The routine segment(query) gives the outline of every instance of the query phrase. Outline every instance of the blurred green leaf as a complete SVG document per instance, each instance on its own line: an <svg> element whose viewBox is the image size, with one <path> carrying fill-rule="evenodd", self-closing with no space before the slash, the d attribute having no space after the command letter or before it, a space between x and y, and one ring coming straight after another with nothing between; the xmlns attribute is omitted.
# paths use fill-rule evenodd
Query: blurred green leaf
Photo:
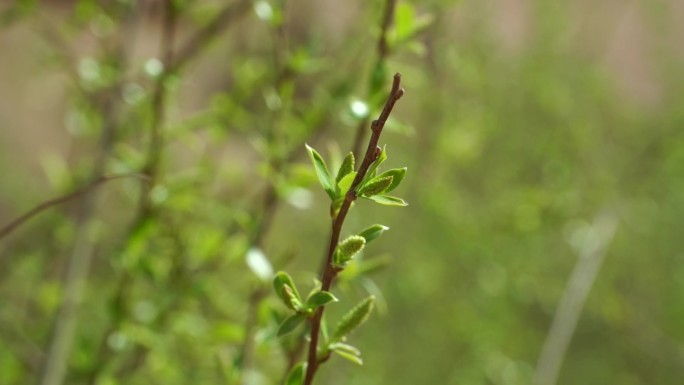
<svg viewBox="0 0 684 385"><path fill-rule="evenodd" d="M306 362L301 362L292 368L292 369L288 375L284 385L303 385L307 364Z"/></svg>
<svg viewBox="0 0 684 385"><path fill-rule="evenodd" d="M343 316L341 320L338 324L333 334L332 339L334 341L338 341L353 331L366 321L372 311L375 298L374 296L369 296Z"/></svg>
<svg viewBox="0 0 684 385"><path fill-rule="evenodd" d="M277 333L277 337L280 337L291 332L299 326L306 318L308 317L304 314L297 313L297 314L292 315L285 319L282 323L278 329Z"/></svg>
<svg viewBox="0 0 684 385"><path fill-rule="evenodd" d="M331 350L342 357L354 363L359 365L363 365L363 361L360 357L361 353L359 349L353 346L340 342L336 342L331 344L327 347Z"/></svg>
<svg viewBox="0 0 684 385"><path fill-rule="evenodd" d="M386 97L386 93L385 86L389 79L387 65L384 60L379 60L376 64L371 75L369 83L369 90L371 105L374 108L381 105L384 101Z"/></svg>
<svg viewBox="0 0 684 385"><path fill-rule="evenodd" d="M318 307L323 306L331 302L337 302L338 300L334 295L329 292L325 291L318 291L309 297L306 302L306 307L309 309L315 309Z"/></svg>

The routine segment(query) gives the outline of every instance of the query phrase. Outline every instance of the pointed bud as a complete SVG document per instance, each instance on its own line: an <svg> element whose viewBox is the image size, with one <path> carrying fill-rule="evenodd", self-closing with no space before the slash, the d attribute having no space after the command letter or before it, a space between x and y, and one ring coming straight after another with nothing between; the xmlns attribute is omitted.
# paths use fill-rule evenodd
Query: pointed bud
<svg viewBox="0 0 684 385"><path fill-rule="evenodd" d="M355 159L353 153L349 152L343 161L340 167L336 177L336 182L339 183L342 178L353 171L355 166Z"/></svg>
<svg viewBox="0 0 684 385"><path fill-rule="evenodd" d="M345 266L352 258L364 248L366 242L364 238L358 235L354 235L349 237L340 243L339 244L335 253L334 257L334 261L335 266L341 268Z"/></svg>
<svg viewBox="0 0 684 385"><path fill-rule="evenodd" d="M393 181L393 176L385 176L383 177L378 177L371 180L359 189L359 194L365 196L371 196L379 194L383 192L391 186Z"/></svg>

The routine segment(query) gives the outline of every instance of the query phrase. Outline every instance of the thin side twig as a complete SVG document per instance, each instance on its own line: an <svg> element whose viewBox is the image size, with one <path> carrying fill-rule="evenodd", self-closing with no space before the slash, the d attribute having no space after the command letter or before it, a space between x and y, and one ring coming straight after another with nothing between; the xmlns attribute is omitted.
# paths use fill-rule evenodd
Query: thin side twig
<svg viewBox="0 0 684 385"><path fill-rule="evenodd" d="M144 180L149 179L145 175L137 173L130 173L124 174L105 175L83 186L68 194L42 202L30 210L16 218L0 229L0 239L8 235L29 220L46 210L79 197L106 182L113 180L131 177L139 178Z"/></svg>

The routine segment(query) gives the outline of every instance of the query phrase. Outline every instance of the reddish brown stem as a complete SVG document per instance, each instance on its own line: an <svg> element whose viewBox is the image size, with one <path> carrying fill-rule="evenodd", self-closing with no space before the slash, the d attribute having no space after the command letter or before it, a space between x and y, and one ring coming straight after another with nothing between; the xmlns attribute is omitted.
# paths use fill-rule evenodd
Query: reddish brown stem
<svg viewBox="0 0 684 385"><path fill-rule="evenodd" d="M403 95L405 91L400 87L401 77L398 73L394 76L392 88L384 107L378 119L372 122L371 126L372 134L363 160L341 206L338 214L333 218L331 235L325 261L325 266L322 275L322 290L329 291L335 278L340 270L333 265L333 256L338 244L344 222L353 201L357 199L356 190L367 173L371 165L379 155L377 149L380 136L394 105ZM320 363L317 356L317 350L321 324L325 306L320 306L310 321L311 325L311 335L308 354L306 375L304 385L311 385Z"/></svg>

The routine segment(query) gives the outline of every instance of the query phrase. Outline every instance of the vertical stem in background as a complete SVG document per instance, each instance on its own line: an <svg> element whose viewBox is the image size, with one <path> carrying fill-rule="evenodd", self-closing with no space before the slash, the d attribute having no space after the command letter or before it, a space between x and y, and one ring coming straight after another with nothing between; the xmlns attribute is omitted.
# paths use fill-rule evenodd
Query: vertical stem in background
<svg viewBox="0 0 684 385"><path fill-rule="evenodd" d="M386 60L390 53L390 51L387 37L389 29L393 24L396 5L397 0L386 0L380 32L377 44L377 61L371 77L372 77L379 67L384 66ZM361 148L365 134L365 130L369 123L368 118L361 120L358 125L352 146L352 151L357 158L360 154Z"/></svg>
<svg viewBox="0 0 684 385"><path fill-rule="evenodd" d="M150 179L150 184L145 188L141 197L141 216L148 216L151 209L151 198L150 193L152 188L156 185L158 177L164 143L163 133L164 111L164 106L167 96L166 88L168 80L174 71L173 54L176 20L176 12L173 0L165 2L160 45L163 70L156 82L152 98L152 110L150 130L150 140L147 154L148 158L143 172L148 175Z"/></svg>
<svg viewBox="0 0 684 385"><path fill-rule="evenodd" d="M273 83L274 90L282 101L278 109L271 111L270 127L265 130L266 152L266 159L273 171L277 173L282 171L286 163L280 149L273 149L276 144L284 142L281 137L283 130L283 118L291 104L291 100L285 100L291 95L284 95L283 91L288 82L292 81L292 74L287 67L288 42L287 27L287 0L279 0L282 18L277 26L273 30L272 45L273 65L275 77ZM245 321L244 338L240 347L237 384L248 385L250 381L249 371L254 364L254 338L258 323L258 309L263 299L267 296L269 289L261 283L250 293ZM251 236L250 246L260 249L264 249L264 239L272 223L279 204L276 185L269 179L263 196L261 210L254 231Z"/></svg>
<svg viewBox="0 0 684 385"><path fill-rule="evenodd" d="M606 255L608 247L611 243L617 227L617 219L612 215L604 213L597 216L578 248L578 259L555 313L552 325L547 335L533 378L533 385L555 385L559 374L560 368L575 330L584 305Z"/></svg>
<svg viewBox="0 0 684 385"><path fill-rule="evenodd" d="M163 152L163 137L164 107L167 96L166 82L174 70L173 51L175 37L176 13L173 1L160 2L164 8L160 44L160 53L163 70L154 85L151 106L150 140L147 152L147 161L142 171L149 179L149 183L143 186L135 218L126 238L129 239L139 226L153 215L152 208L151 192L158 181L159 169ZM120 319L107 327L103 333L96 353L95 366L88 376L88 384L96 384L110 357L111 353L107 346L107 339L117 330ZM113 303L119 310L123 310L127 305L127 290L129 286L131 277L124 271L119 275Z"/></svg>
<svg viewBox="0 0 684 385"><path fill-rule="evenodd" d="M357 199L356 190L366 175L370 166L380 154L378 144L380 136L396 102L403 96L404 90L400 87L401 77L397 72L393 79L393 84L385 105L378 119L372 122L371 127L372 134L363 160L341 206L338 214L333 218L330 241L325 258L325 263L321 279L322 285L321 291L329 291L339 271L333 264L333 256L338 244L344 222L353 201ZM320 306L310 321L311 332L307 362L307 367L304 385L311 385L319 365L317 352L321 323L324 312L326 306Z"/></svg>
<svg viewBox="0 0 684 385"><path fill-rule="evenodd" d="M99 195L97 190L83 197L78 208L76 222L76 237L63 282L64 289L62 299L52 332L47 354L37 383L41 385L58 385L63 383L70 353L74 338L78 312L86 285L87 277L94 253L95 245L94 235L92 231L92 222ZM103 124L100 149L96 157L90 179L96 180L104 177L105 163L113 145L115 128L114 119L114 101L119 92L117 88L108 91L106 95L102 115Z"/></svg>

